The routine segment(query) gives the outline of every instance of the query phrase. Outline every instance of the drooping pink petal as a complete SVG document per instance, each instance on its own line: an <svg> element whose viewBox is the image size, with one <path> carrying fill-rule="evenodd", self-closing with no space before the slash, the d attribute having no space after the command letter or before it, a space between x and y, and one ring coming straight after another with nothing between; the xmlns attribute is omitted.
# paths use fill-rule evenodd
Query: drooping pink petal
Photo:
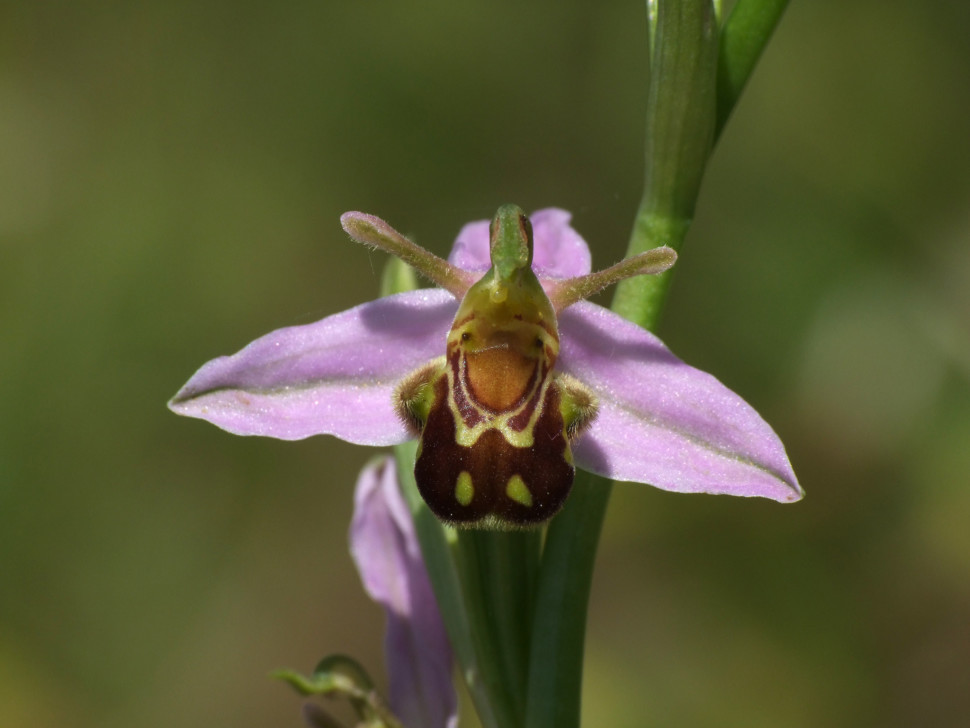
<svg viewBox="0 0 970 728"><path fill-rule="evenodd" d="M534 236L534 248L533 269L540 278L567 278L589 274L591 268L591 258L589 249L583 238L570 226L571 213L557 208L545 208L530 215ZM469 271L484 272L491 267L489 247L489 220L480 220L465 225L459 233L449 257L452 264Z"/></svg>
<svg viewBox="0 0 970 728"><path fill-rule="evenodd" d="M562 345L559 367L591 388L601 400L599 414L590 429L578 440L574 454L580 467L617 480L643 482L670 491L760 496L783 502L797 501L803 495L779 437L751 406L710 375L681 362L655 336L602 307L582 301L562 312L559 321Z"/></svg>
<svg viewBox="0 0 970 728"><path fill-rule="evenodd" d="M400 491L393 458L384 459L363 469L356 486L354 514L350 532L351 551L367 593L385 608L387 616L386 659L389 676L389 700L393 711L408 728L443 728L457 725L457 701L451 677L452 655L446 633L422 558L410 513Z"/></svg>
<svg viewBox="0 0 970 728"><path fill-rule="evenodd" d="M410 439L393 409L392 393L403 376L427 361L444 354L445 340L459 303L442 289L421 289L369 302L312 324L281 329L261 337L231 356L217 358L202 366L168 405L179 414L205 419L230 432L242 435L259 435L291 440L327 433L356 444L389 445Z"/></svg>

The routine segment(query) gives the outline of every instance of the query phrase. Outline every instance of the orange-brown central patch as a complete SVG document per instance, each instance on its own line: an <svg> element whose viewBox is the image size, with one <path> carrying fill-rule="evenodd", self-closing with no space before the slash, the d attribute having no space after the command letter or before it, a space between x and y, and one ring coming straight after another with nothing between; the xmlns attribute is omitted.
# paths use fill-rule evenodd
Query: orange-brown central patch
<svg viewBox="0 0 970 728"><path fill-rule="evenodd" d="M506 346L499 346L465 354L467 381L470 395L480 404L495 411L506 411L521 401L529 391L539 362L536 358L523 355L514 349Z"/></svg>

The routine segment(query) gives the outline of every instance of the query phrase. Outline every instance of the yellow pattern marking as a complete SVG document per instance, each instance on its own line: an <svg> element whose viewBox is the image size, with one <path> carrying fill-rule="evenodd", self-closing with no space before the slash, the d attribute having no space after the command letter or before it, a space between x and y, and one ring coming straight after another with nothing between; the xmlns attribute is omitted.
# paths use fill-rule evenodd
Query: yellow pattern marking
<svg viewBox="0 0 970 728"><path fill-rule="evenodd" d="M455 499L463 506L468 506L472 501L474 494L474 489L471 476L467 471L462 471L458 476L455 489Z"/></svg>
<svg viewBox="0 0 970 728"><path fill-rule="evenodd" d="M513 475L507 483L506 493L510 499L526 507L531 507L533 502L531 493L521 477L517 475Z"/></svg>

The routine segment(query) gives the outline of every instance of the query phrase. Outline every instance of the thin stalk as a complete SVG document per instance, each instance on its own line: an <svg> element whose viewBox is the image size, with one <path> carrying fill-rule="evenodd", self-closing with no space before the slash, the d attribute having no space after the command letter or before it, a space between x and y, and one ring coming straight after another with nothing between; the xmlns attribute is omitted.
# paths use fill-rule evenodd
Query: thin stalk
<svg viewBox="0 0 970 728"><path fill-rule="evenodd" d="M648 14L652 44L647 117L646 187L627 255L632 257L664 243L678 251L686 234L713 135L715 106L716 22L712 0L648 0ZM564 510L549 525L541 567L531 651L529 701L526 724L531 728L576 728L580 725L582 673L586 618L596 550L612 487L600 478L581 473ZM669 284L670 273L629 279L618 284L613 310L650 329L656 325Z"/></svg>
<svg viewBox="0 0 970 728"><path fill-rule="evenodd" d="M644 194L637 213L626 255L633 256L663 244L679 252L693 217L697 196L713 141L716 106L717 28L714 7L709 0L668 1L658 3L656 18L656 46L651 55L651 81L648 95L646 157ZM631 279L618 283L613 309L647 329L658 322L671 280L672 270L656 276Z"/></svg>

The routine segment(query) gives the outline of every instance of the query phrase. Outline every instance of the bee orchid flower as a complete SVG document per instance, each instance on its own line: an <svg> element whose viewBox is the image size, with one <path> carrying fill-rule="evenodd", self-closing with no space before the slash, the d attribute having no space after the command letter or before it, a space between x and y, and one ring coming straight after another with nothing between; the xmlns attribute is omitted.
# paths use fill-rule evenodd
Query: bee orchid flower
<svg viewBox="0 0 970 728"><path fill-rule="evenodd" d="M645 483L668 491L766 497L781 502L797 501L803 494L778 436L750 405L710 375L682 362L654 335L585 298L624 278L665 271L677 259L673 250L662 246L592 274L590 251L562 209L544 209L528 217L508 204L490 221L471 222L462 229L447 261L422 249L375 216L350 211L342 216L343 227L354 240L396 255L439 286L386 296L308 325L280 329L257 339L236 354L205 363L169 404L179 414L205 419L231 433L297 439L324 433L363 445L384 446L420 438L415 473L419 490L433 512L449 524L507 528L544 522L558 511L570 491L575 466L616 480Z"/></svg>

